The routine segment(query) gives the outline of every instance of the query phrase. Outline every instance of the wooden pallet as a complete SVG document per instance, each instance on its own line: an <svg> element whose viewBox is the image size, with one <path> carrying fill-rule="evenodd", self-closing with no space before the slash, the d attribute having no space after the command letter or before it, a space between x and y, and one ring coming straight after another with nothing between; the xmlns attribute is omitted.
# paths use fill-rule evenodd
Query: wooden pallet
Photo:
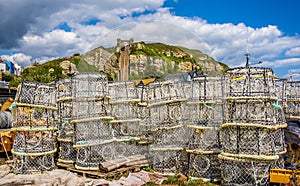
<svg viewBox="0 0 300 186"><path fill-rule="evenodd" d="M118 169L108 172L104 172L88 170L80 170L75 168L73 164L67 164L59 162L57 162L57 166L60 168L63 168L69 171L74 172L85 177L94 178L98 178L106 179L113 178L118 178L131 172L138 172L140 171L142 166L138 166L122 167ZM143 165L146 166L148 166L148 164Z"/></svg>

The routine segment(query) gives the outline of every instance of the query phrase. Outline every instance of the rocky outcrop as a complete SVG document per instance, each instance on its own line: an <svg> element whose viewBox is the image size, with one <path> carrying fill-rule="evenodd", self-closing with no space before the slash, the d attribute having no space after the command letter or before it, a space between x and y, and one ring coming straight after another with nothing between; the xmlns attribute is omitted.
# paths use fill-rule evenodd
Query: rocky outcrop
<svg viewBox="0 0 300 186"><path fill-rule="evenodd" d="M62 61L60 64L61 69L62 67L62 74L65 76L75 74L77 72L78 72L75 64L74 64L67 60Z"/></svg>

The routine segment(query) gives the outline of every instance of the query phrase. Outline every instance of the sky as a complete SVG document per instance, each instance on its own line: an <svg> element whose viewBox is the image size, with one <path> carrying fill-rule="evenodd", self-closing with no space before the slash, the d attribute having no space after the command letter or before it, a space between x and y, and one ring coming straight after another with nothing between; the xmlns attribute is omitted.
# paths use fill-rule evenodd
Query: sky
<svg viewBox="0 0 300 186"><path fill-rule="evenodd" d="M134 41L157 42L179 46L183 46L193 49L198 49L232 68L241 66L245 66L245 53L250 53L250 65L255 66L272 68L275 74L282 78L289 78L291 74L294 80L300 80L300 0L172 0L76 0L0 0L0 56L4 59L15 62L23 67L31 65L35 62L43 63L52 59L71 56L76 53L82 54L100 46L108 47L115 46L117 38L126 39L134 38ZM260 60L262 64L257 64Z"/></svg>

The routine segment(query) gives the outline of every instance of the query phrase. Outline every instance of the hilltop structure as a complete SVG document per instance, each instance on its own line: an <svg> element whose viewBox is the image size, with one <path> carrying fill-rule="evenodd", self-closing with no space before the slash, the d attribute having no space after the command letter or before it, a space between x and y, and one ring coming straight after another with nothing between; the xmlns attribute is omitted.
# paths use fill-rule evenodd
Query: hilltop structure
<svg viewBox="0 0 300 186"><path fill-rule="evenodd" d="M130 67L129 69L130 60L130 56L132 44L134 40L132 38L128 40L121 40L119 37L117 40L117 52L120 52L119 63L119 81L128 81L129 79Z"/></svg>

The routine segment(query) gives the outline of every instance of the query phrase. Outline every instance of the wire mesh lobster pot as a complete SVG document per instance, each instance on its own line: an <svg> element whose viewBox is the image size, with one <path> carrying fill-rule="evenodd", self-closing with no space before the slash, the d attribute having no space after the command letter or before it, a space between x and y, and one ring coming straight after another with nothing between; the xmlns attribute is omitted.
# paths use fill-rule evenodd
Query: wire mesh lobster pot
<svg viewBox="0 0 300 186"><path fill-rule="evenodd" d="M187 153L182 149L184 148L150 148L150 156L151 156L150 160L150 164L152 164L154 170L163 174L176 174L180 173L184 174L188 172L188 153Z"/></svg>
<svg viewBox="0 0 300 186"><path fill-rule="evenodd" d="M280 105L285 106L287 101L287 81L288 83L287 79L275 79L275 84L274 82L275 90L275 96L278 100Z"/></svg>
<svg viewBox="0 0 300 186"><path fill-rule="evenodd" d="M193 177L197 177L207 179L213 181L220 181L221 179L221 175L220 162L218 158L218 153L213 152L209 151L194 151L189 153L190 154L189 165L189 170L188 175Z"/></svg>
<svg viewBox="0 0 300 186"><path fill-rule="evenodd" d="M61 99L65 100L67 99L71 99L73 95L72 92L73 88L72 79L70 78L63 78L65 79L60 79L55 82L56 87L57 101L57 102L61 102L62 101Z"/></svg>
<svg viewBox="0 0 300 186"><path fill-rule="evenodd" d="M185 98L184 93L181 86L182 86L181 82L176 80L166 80L168 81L158 82L152 83L146 86L143 86L142 89L141 93L140 97L142 101L148 104L157 103L169 100L178 100Z"/></svg>
<svg viewBox="0 0 300 186"><path fill-rule="evenodd" d="M166 127L159 127L152 131L153 133L154 143L153 141L152 147L155 148L184 148L187 146L189 139L189 135L187 128L183 125L176 125L178 126Z"/></svg>
<svg viewBox="0 0 300 186"><path fill-rule="evenodd" d="M114 137L111 124L107 121L113 119L110 117L103 117L101 118L94 118L82 120L72 120L71 122L74 126L74 134L73 141L75 146L78 145L85 145L101 143L103 141L111 140Z"/></svg>
<svg viewBox="0 0 300 186"><path fill-rule="evenodd" d="M54 126L56 121L55 122L56 117L55 115L57 111L57 107L50 107L38 105L25 104L21 103L13 103L13 107L12 111L14 120L13 125L13 127L21 127L28 126L32 127L45 126Z"/></svg>
<svg viewBox="0 0 300 186"><path fill-rule="evenodd" d="M149 110L150 118L150 124L154 127L164 127L175 126L179 124L182 120L183 114L183 106L185 99L180 99L182 100L169 100L165 102L154 103L147 106Z"/></svg>
<svg viewBox="0 0 300 186"><path fill-rule="evenodd" d="M185 82L183 88L184 86L184 94L188 100L189 102L210 101L220 101L223 96L223 81L224 81L223 77L216 77L202 76L204 77L199 77L195 78L190 82Z"/></svg>
<svg viewBox="0 0 300 186"><path fill-rule="evenodd" d="M15 102L20 104L27 105L39 105L45 107L56 107L56 89L54 84L46 84L34 82L21 82L18 88L17 93L15 97Z"/></svg>
<svg viewBox="0 0 300 186"><path fill-rule="evenodd" d="M242 67L237 67L239 68L233 68L226 71L226 79L225 88L226 96L229 97L236 97L253 96L257 97L266 96L275 97L275 92L274 79L275 77L271 68L253 67L246 68Z"/></svg>
<svg viewBox="0 0 300 186"><path fill-rule="evenodd" d="M128 82L122 81L124 82L116 82L110 83L107 85L108 93L109 96L112 100L124 102L129 101L140 101L140 93L138 90L138 88L136 88L134 82Z"/></svg>
<svg viewBox="0 0 300 186"><path fill-rule="evenodd" d="M110 123L112 127L113 136L118 139L130 139L135 140L133 139L139 140L141 137L145 132L147 128L143 125L140 124L140 120L138 119L129 119L127 120L112 120Z"/></svg>
<svg viewBox="0 0 300 186"><path fill-rule="evenodd" d="M235 154L261 155L274 155L282 153L285 151L284 142L284 133L282 129L286 127L286 125L272 127L256 126L253 124L233 124L227 123L229 124L223 124L220 130L220 139L223 153L224 152Z"/></svg>
<svg viewBox="0 0 300 186"><path fill-rule="evenodd" d="M278 160L278 156L263 157L233 157L222 154L218 156L222 164L221 165L222 185L226 186L239 185L251 186L256 185L266 186L269 185L269 170L274 161Z"/></svg>
<svg viewBox="0 0 300 186"><path fill-rule="evenodd" d="M103 73L92 73L88 72L90 73L81 73L74 75L71 77L72 81L72 97L76 98L81 97L105 97L108 95L108 91L107 87L108 81L107 76Z"/></svg>
<svg viewBox="0 0 300 186"><path fill-rule="evenodd" d="M58 160L56 161L63 163L74 163L76 160L76 151L73 147L73 140L63 139L58 139L59 145L59 149Z"/></svg>
<svg viewBox="0 0 300 186"><path fill-rule="evenodd" d="M197 102L188 102L184 105L183 114L183 121L189 125L203 126L206 127L219 127L223 122L223 104L221 100L219 101L205 102L201 101Z"/></svg>
<svg viewBox="0 0 300 186"><path fill-rule="evenodd" d="M285 110L285 112L287 119L295 119L299 120L300 118L300 81L290 81L292 82L287 82L287 94L286 92L287 100L287 104Z"/></svg>
<svg viewBox="0 0 300 186"><path fill-rule="evenodd" d="M108 112L108 104L105 100L104 98L92 97L77 97L79 98L74 98L72 101L72 110L71 108L72 114L72 120L76 120L94 118L106 116L111 114L109 113Z"/></svg>
<svg viewBox="0 0 300 186"><path fill-rule="evenodd" d="M278 102L278 98L262 97L231 97L227 99L227 104L225 108L225 114L224 123L253 123L263 125L273 126L280 125L285 122L285 118L284 113L282 107Z"/></svg>
<svg viewBox="0 0 300 186"><path fill-rule="evenodd" d="M55 134L56 128L54 127L41 127L37 128L37 127L33 128L27 127L20 127L18 128L12 128L11 130L16 132L13 147L14 152L21 153L40 153L52 151L57 148L56 147L56 132Z"/></svg>
<svg viewBox="0 0 300 186"><path fill-rule="evenodd" d="M220 148L219 135L219 128L211 127L205 127L194 125L187 125L187 134L189 134L185 136L189 138L189 140L186 148L189 150L194 151L192 150L210 151L219 152L221 147Z"/></svg>
<svg viewBox="0 0 300 186"><path fill-rule="evenodd" d="M45 171L50 171L54 169L55 167L54 157L55 151L49 151L51 152L36 153L38 154L14 153L13 156L13 167L14 173L20 174L24 174L39 173Z"/></svg>
<svg viewBox="0 0 300 186"><path fill-rule="evenodd" d="M130 100L128 101L123 101L125 102L119 101L111 101L110 104L110 111L108 111L114 118L114 120L127 120L134 119L138 118L138 110L137 106L138 102L135 100Z"/></svg>
<svg viewBox="0 0 300 186"><path fill-rule="evenodd" d="M117 141L113 139L112 140L102 141L102 143L97 143L88 145L82 144L84 145L74 145L75 148L77 152L77 156L75 166L76 169L85 170L99 170L99 163L107 161L114 159L127 157L138 153L141 153L141 149L138 149L137 145L132 144L128 141ZM145 153L147 152L146 150Z"/></svg>

